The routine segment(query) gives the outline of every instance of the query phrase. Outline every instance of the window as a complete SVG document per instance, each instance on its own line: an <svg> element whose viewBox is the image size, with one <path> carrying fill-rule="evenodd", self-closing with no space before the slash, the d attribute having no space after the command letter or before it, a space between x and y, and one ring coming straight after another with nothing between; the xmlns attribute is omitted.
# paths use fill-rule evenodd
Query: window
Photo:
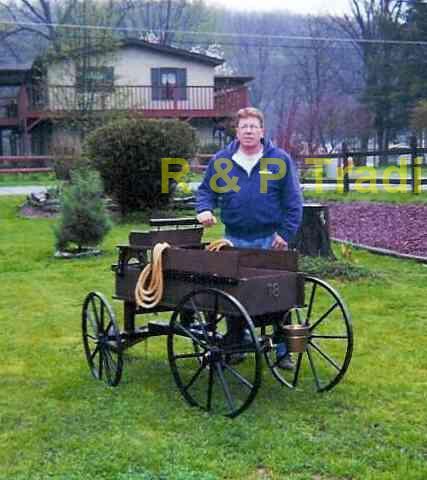
<svg viewBox="0 0 427 480"><path fill-rule="evenodd" d="M186 69L176 68L151 68L152 92L152 100L187 100L187 78L186 80L187 74Z"/></svg>
<svg viewBox="0 0 427 480"><path fill-rule="evenodd" d="M18 149L19 144L18 141L18 135L16 131L8 129L0 131L0 156L6 156L10 155L14 156L19 154Z"/></svg>
<svg viewBox="0 0 427 480"><path fill-rule="evenodd" d="M114 68L103 66L101 67L85 67L87 68L78 67L76 74L76 83L77 89L81 92L111 92L114 84Z"/></svg>
<svg viewBox="0 0 427 480"><path fill-rule="evenodd" d="M174 91L177 86L177 75L176 71L161 71L160 76L160 84L165 97L169 100L174 100Z"/></svg>

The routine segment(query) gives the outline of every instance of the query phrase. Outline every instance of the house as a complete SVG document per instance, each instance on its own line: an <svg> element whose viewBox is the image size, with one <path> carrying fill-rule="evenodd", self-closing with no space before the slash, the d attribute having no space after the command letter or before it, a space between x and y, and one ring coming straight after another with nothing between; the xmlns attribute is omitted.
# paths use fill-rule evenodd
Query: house
<svg viewBox="0 0 427 480"><path fill-rule="evenodd" d="M210 143L217 134L220 138L226 124L238 109L248 106L249 101L247 84L252 77L215 75L215 69L225 60L178 48L135 39L128 39L123 41L110 58L104 57L101 63L92 62L90 67L85 68L85 76L71 59L57 60L44 67L41 75L36 75L36 64L23 66L0 66L0 155L47 155L58 145L70 148L80 140L68 129L61 128L58 119L65 119L89 108L91 112L122 111L148 118L174 118L186 121L196 128L201 143Z"/></svg>

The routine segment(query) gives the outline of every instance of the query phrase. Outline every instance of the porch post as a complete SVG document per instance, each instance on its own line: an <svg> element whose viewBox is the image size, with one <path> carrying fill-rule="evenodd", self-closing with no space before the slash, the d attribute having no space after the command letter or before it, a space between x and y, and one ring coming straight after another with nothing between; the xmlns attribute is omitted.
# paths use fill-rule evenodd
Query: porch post
<svg viewBox="0 0 427 480"><path fill-rule="evenodd" d="M27 155L31 154L30 137L28 131L27 119L29 111L29 102L27 90L26 86L24 83L19 90L18 99L18 117L19 123L21 130L21 136L22 154Z"/></svg>

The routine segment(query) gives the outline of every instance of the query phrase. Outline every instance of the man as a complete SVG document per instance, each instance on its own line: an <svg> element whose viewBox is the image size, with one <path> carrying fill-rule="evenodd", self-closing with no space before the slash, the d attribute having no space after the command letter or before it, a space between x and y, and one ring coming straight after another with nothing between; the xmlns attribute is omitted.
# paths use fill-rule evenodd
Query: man
<svg viewBox="0 0 427 480"><path fill-rule="evenodd" d="M213 157L209 163L204 179L198 190L197 199L197 219L207 228L217 223L213 211L218 205L221 210L221 219L225 226L225 238L230 241L237 247L285 250L298 229L302 216L302 195L294 163L288 154L264 139L264 118L262 112L254 108L244 108L237 112L236 139ZM279 345L277 354L283 357L282 368L291 368L289 356L284 356L284 345Z"/></svg>

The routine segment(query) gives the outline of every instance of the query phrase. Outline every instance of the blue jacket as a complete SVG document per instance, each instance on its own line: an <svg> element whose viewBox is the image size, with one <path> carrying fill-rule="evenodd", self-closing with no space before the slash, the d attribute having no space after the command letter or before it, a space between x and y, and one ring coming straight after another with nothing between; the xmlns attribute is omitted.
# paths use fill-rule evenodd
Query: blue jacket
<svg viewBox="0 0 427 480"><path fill-rule="evenodd" d="M242 167L232 160L232 156L239 149L239 143L236 139L224 149L220 151L210 160L203 180L197 192L197 212L210 211L217 207L221 207L221 220L225 225L226 235L249 238L258 238L270 235L276 232L287 241L291 240L297 231L302 219L302 196L298 178L294 163L286 152L276 147L269 141L264 144L263 159L279 159L267 164L268 170L262 170L260 175L261 159L252 170L250 177ZM265 193L261 191L261 175L271 174L279 176L280 170L278 162L285 162L284 177L275 179L270 178L266 183L268 189ZM216 191L211 188L211 180L213 186L227 191L221 192ZM239 192L232 190L235 184L240 188ZM223 162L219 165L219 159L228 159ZM234 183L230 183L232 178Z"/></svg>

